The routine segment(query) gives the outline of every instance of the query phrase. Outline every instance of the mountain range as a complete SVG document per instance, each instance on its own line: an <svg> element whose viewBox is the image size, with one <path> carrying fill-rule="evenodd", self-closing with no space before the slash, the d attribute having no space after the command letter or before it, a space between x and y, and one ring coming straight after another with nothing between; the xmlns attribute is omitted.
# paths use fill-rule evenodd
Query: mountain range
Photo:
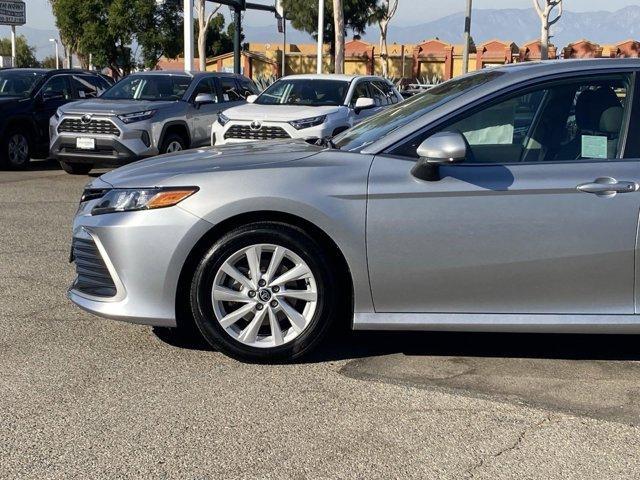
<svg viewBox="0 0 640 480"><path fill-rule="evenodd" d="M615 11L577 12L565 11L559 22L552 27L552 43L561 47L573 41L585 38L601 44L613 43L631 38L640 39L640 6L629 6ZM538 37L540 29L539 19L533 9L477 9L473 11L472 28L472 36L476 44L492 39L510 40L520 44ZM461 43L464 13L456 13L439 19L411 26L402 26L390 23L388 38L390 43L417 43L423 40L436 37L451 43ZM18 33L26 36L30 44L35 45L38 59L53 54L53 45L49 42L49 38L57 37L57 31L36 29L26 26L18 28ZM245 26L245 36L247 41L262 43L277 43L282 41L282 35L278 33L275 25L265 26ZM287 40L292 43L306 43L313 42L313 38L308 34L288 28ZM363 35L363 39L375 43L379 41L378 28L372 24ZM8 36L8 29L0 26L0 36Z"/></svg>

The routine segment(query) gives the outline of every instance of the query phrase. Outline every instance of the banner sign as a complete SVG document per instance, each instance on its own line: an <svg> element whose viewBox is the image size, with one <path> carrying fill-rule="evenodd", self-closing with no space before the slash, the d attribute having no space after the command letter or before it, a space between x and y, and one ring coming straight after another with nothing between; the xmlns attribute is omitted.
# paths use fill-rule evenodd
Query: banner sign
<svg viewBox="0 0 640 480"><path fill-rule="evenodd" d="M0 0L0 25L11 25L15 26L24 25L26 22L26 7L24 2L20 0Z"/></svg>

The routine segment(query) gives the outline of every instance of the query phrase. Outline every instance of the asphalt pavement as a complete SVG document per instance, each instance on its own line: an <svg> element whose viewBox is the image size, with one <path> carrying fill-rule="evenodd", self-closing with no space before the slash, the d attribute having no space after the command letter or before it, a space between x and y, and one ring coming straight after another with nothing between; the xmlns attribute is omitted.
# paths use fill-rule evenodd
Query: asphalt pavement
<svg viewBox="0 0 640 480"><path fill-rule="evenodd" d="M182 337L173 331L110 321L82 312L67 301L64 293L75 275L68 261L71 220L87 177L69 176L48 162L37 162L28 172L0 172L0 479L147 478L223 479L232 478L313 479L333 478L358 479L418 478L423 479L640 479L640 338L636 336L523 335L439 333L335 333L314 355L300 364L271 366L238 363L208 348L196 338Z"/></svg>

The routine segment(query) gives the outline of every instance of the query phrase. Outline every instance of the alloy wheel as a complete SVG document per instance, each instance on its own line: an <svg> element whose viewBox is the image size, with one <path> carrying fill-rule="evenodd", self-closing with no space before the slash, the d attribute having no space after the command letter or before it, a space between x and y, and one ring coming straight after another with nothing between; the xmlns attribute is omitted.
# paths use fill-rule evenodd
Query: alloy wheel
<svg viewBox="0 0 640 480"><path fill-rule="evenodd" d="M302 258L288 248L272 244L256 244L241 249L227 258L219 268L214 278L211 298L216 319L225 331L237 341L247 346L264 348L277 347L288 343L303 333L311 321L316 309L318 297L316 280L310 268Z"/></svg>
<svg viewBox="0 0 640 480"><path fill-rule="evenodd" d="M170 153L180 151L184 150L183 149L182 145L177 141L172 141L167 145L166 152L166 153Z"/></svg>
<svg viewBox="0 0 640 480"><path fill-rule="evenodd" d="M27 137L19 132L14 134L9 137L7 153L10 163L14 165L21 165L29 160L29 145Z"/></svg>

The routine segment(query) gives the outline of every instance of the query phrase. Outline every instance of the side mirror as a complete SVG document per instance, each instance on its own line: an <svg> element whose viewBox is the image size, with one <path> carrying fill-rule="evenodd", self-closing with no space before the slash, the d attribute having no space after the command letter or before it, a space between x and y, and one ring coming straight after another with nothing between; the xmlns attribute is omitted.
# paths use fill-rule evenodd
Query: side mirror
<svg viewBox="0 0 640 480"><path fill-rule="evenodd" d="M246 97L247 104L248 103L254 103L255 101L258 97L258 95L253 94Z"/></svg>
<svg viewBox="0 0 640 480"><path fill-rule="evenodd" d="M215 99L214 99L213 95L205 93L199 93L196 97L194 102L196 106L207 104L215 103Z"/></svg>
<svg viewBox="0 0 640 480"><path fill-rule="evenodd" d="M420 158L412 170L412 174L418 178L425 180L432 181L439 180L439 166L452 164L462 162L467 158L468 152L467 143L463 135L458 132L448 132L447 131L437 133L426 139L418 146L417 153Z"/></svg>
<svg viewBox="0 0 640 480"><path fill-rule="evenodd" d="M357 115L358 114L363 110L371 109L376 107L376 104L374 99L366 97L361 97L356 100L354 111Z"/></svg>

